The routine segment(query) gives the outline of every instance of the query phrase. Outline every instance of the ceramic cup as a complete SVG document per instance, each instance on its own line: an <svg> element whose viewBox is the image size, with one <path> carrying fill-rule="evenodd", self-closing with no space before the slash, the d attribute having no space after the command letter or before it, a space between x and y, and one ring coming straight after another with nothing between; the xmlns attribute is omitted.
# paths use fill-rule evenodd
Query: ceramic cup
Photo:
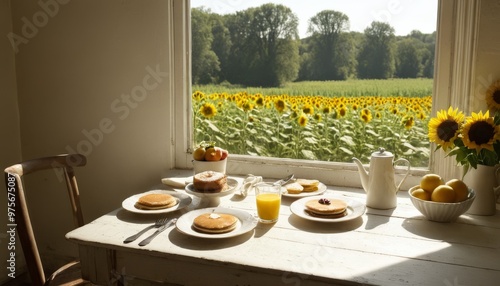
<svg viewBox="0 0 500 286"><path fill-rule="evenodd" d="M279 212L281 203L281 186L265 183L259 183L255 185L256 203L257 211L260 222L265 223L273 223L277 221L279 216Z"/></svg>

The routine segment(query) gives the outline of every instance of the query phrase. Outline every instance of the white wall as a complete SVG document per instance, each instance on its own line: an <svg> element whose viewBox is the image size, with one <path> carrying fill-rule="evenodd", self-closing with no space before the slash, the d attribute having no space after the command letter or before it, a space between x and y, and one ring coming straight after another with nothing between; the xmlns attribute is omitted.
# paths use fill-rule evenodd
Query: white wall
<svg viewBox="0 0 500 286"><path fill-rule="evenodd" d="M162 176L173 163L169 154L170 110L169 94L171 86L169 76L169 21L167 14L171 1L159 0L74 0L64 4L54 1L47 1L53 5L44 8L36 1L12 1L11 17L15 34L24 39L18 46L19 51L16 55L17 89L19 105L22 155L23 159L76 151L89 156L86 168L76 170L79 181L84 216L87 222L120 206L123 199L159 183ZM64 216L58 215L57 208L67 204L67 200L56 199L57 181L55 174L48 172L28 181L28 191L38 183L48 183L49 187L42 192L31 193L29 199L33 205L34 224L42 224L38 234L40 251L51 254L76 254L76 247L65 240L64 235L73 225L68 213ZM7 56L12 64L13 58L9 54L9 50L2 46L2 57ZM2 31L10 29L8 21L1 26ZM17 115L16 106L11 104L13 116ZM8 99L15 103L14 90ZM9 9L1 8L2 14L8 14ZM2 6L8 6L8 1L2 0Z"/></svg>
<svg viewBox="0 0 500 286"><path fill-rule="evenodd" d="M500 19L499 15L500 11L500 2L491 0L481 0L481 16L478 34L476 66L474 82L475 82L473 94L471 101L472 107L471 111L477 112L481 110L486 111L485 93L489 86L495 81L500 79L500 35L498 32L498 27L500 27Z"/></svg>

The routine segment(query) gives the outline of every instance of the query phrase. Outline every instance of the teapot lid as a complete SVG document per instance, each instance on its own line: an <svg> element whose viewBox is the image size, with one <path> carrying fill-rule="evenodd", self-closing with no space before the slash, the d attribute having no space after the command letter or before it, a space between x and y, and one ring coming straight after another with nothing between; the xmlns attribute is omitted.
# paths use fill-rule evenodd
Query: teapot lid
<svg viewBox="0 0 500 286"><path fill-rule="evenodd" d="M393 154L392 153L385 150L384 148L380 147L378 151L372 153L371 157L382 158L392 158L393 156Z"/></svg>

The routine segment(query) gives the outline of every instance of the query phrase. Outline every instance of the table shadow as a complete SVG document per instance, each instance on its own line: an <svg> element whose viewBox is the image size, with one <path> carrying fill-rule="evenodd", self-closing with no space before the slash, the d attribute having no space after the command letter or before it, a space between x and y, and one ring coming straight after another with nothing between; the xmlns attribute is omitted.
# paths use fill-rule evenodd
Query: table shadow
<svg viewBox="0 0 500 286"><path fill-rule="evenodd" d="M139 224L149 224L154 223L157 219L166 218L170 219L179 217L186 212L184 209L178 210L171 212L167 213L151 214L146 214L136 213L130 212L124 209L119 209L116 213L116 218L122 221L130 223Z"/></svg>
<svg viewBox="0 0 500 286"><path fill-rule="evenodd" d="M459 217L456 221L450 222L437 222L428 220L424 215L418 215L413 217L404 219L402 223L402 227L409 232L419 236L435 240L450 241L457 238L463 237L464 229L470 228L470 225L475 225L476 218L464 216ZM484 237L488 237L493 236L494 228L492 228L477 226L473 236Z"/></svg>
<svg viewBox="0 0 500 286"><path fill-rule="evenodd" d="M339 233L352 231L358 228L363 225L363 220L362 216L356 218L348 221L336 222L324 222L308 220L302 218L294 214L289 216L288 221L291 225L300 230L308 232L317 233Z"/></svg>
<svg viewBox="0 0 500 286"><path fill-rule="evenodd" d="M192 236L182 233L176 229L171 231L168 236L170 242L175 245L179 247L192 250L205 251L209 251L219 249L230 248L243 243L248 240L252 238L254 234L254 230L248 232L237 236L225 238L205 238Z"/></svg>
<svg viewBox="0 0 500 286"><path fill-rule="evenodd" d="M366 230L369 230L374 229L379 226L388 223L391 218L395 208L386 210L381 210L373 209L369 207L367 207L367 209L365 213L369 213L371 215L367 215L367 221L365 227Z"/></svg>

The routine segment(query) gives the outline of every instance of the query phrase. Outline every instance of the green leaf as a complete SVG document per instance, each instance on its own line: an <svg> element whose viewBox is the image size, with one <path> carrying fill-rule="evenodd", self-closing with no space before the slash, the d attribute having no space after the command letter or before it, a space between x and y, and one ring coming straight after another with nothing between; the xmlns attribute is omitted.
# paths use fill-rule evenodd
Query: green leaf
<svg viewBox="0 0 500 286"><path fill-rule="evenodd" d="M339 147L340 151L341 150L345 153L351 156L354 154L353 152L348 149L343 147Z"/></svg>
<svg viewBox="0 0 500 286"><path fill-rule="evenodd" d="M356 145L352 137L350 136L343 136L339 139L343 142L350 146L354 146Z"/></svg>
<svg viewBox="0 0 500 286"><path fill-rule="evenodd" d="M313 152L309 150L303 150L305 149L301 150L301 152L304 156L306 159L315 160L317 159Z"/></svg>

